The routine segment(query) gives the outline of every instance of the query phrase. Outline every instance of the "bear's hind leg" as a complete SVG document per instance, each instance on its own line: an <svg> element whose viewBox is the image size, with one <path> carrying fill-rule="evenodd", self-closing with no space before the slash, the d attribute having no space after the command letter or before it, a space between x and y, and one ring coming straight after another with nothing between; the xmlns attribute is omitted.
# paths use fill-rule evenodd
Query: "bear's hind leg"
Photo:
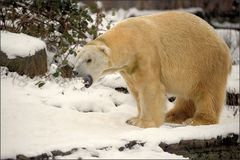
<svg viewBox="0 0 240 160"><path fill-rule="evenodd" d="M166 115L165 122L170 123L176 123L180 124L186 120L193 117L195 110L194 102L191 100L186 99L178 97L177 96L174 108L169 111Z"/></svg>
<svg viewBox="0 0 240 160"><path fill-rule="evenodd" d="M185 121L184 124L188 125L205 125L214 124L218 123L220 112L223 104L224 98L224 91L220 92L216 92L216 91L209 93L211 92L204 91L206 92L200 92L200 95L195 98L194 102L196 105L196 111L193 117Z"/></svg>

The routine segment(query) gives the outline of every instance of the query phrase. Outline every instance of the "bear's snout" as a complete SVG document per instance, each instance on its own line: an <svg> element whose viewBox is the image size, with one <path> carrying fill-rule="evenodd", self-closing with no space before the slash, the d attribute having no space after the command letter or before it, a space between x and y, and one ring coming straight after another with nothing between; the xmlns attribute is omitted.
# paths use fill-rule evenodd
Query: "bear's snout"
<svg viewBox="0 0 240 160"><path fill-rule="evenodd" d="M86 88L88 88L92 85L93 81L93 79L91 75L87 75L83 77L84 84Z"/></svg>
<svg viewBox="0 0 240 160"><path fill-rule="evenodd" d="M85 87L88 88L92 85L93 81L93 79L91 75L84 75L86 76L81 75L78 71L73 70L72 72L75 77L82 77L83 81Z"/></svg>

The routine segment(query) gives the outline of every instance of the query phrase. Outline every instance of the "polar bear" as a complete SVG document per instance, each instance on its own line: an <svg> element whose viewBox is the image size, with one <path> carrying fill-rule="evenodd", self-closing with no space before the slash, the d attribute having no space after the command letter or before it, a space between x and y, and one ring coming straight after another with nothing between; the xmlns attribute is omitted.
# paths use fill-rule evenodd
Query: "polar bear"
<svg viewBox="0 0 240 160"><path fill-rule="evenodd" d="M223 40L218 37L213 28L200 18L189 13L173 11L158 14L136 17L127 19L119 23L108 31L86 45L77 53L77 61L74 71L78 76L82 76L87 83L85 87L88 87L97 79L101 76L110 73L119 72L125 80L128 86L129 91L134 97L136 101L138 111L138 115L126 121L129 124L143 128L154 127L158 127L165 122L172 123L182 123L192 125L201 125L214 124L218 122L222 106L224 101L227 76L231 69L231 60L228 47ZM177 96L174 108L165 114L165 102L167 93Z"/></svg>

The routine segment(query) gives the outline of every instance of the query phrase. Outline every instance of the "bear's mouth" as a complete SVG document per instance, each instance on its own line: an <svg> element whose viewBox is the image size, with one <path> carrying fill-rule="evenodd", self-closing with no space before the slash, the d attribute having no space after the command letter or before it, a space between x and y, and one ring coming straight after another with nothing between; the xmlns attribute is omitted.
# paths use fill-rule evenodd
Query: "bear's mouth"
<svg viewBox="0 0 240 160"><path fill-rule="evenodd" d="M86 88L88 88L92 85L93 81L93 78L89 75L87 75L83 77L83 83Z"/></svg>

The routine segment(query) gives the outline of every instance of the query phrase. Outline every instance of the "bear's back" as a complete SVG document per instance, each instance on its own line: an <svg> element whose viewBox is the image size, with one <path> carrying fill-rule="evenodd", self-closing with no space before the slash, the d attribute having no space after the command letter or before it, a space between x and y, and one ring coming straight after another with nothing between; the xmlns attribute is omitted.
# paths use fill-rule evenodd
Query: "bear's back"
<svg viewBox="0 0 240 160"><path fill-rule="evenodd" d="M168 85L173 87L171 78L178 79L176 86L185 85L186 79L186 75L191 75L188 80L197 83L197 80L204 81L209 81L209 77L217 76L220 80L221 74L223 78L229 73L229 69L231 65L231 60L228 47L222 39L218 36L213 27L212 27L206 22L200 18L189 13L176 11L171 11L158 14L137 17L128 19L122 24L125 28L134 26L133 30L139 30L138 35L142 34L143 45L151 44L145 48L155 47L154 51L158 51L161 66L162 76L165 77L166 84L172 83ZM147 54L153 54L155 53L147 52ZM146 41L151 41L151 43L146 43ZM169 71L171 68L171 74Z"/></svg>

